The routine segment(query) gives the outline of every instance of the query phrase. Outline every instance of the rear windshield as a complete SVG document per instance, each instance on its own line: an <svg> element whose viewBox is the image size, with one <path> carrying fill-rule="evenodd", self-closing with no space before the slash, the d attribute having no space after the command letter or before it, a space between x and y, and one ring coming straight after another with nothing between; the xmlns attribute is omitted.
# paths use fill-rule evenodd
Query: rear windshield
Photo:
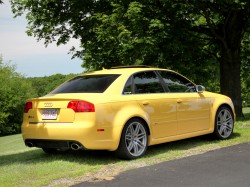
<svg viewBox="0 0 250 187"><path fill-rule="evenodd" d="M51 94L66 93L102 93L116 80L119 75L115 74L110 75L110 74L106 75L97 75L79 76L74 78L65 83L50 93L53 93Z"/></svg>

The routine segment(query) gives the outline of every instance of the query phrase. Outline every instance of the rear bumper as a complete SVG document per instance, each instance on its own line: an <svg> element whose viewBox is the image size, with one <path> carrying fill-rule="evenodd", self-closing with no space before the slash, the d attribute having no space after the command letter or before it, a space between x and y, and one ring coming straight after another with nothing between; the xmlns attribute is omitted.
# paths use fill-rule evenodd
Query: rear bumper
<svg viewBox="0 0 250 187"><path fill-rule="evenodd" d="M76 141L70 140L52 140L34 139L26 139L25 141L25 145L29 147L36 147L49 149L53 149L66 150L71 149L75 150L80 149L86 149L82 144ZM75 148L76 145L78 145L78 148Z"/></svg>
<svg viewBox="0 0 250 187"><path fill-rule="evenodd" d="M99 129L95 124L91 124L61 123L22 123L22 133L26 146L30 142L34 147L47 148L52 148L65 149L70 148L72 143L76 143L80 145L85 149L100 150L116 150L120 142L116 140L113 136L114 130L111 126L109 127L101 128L104 130L100 131Z"/></svg>

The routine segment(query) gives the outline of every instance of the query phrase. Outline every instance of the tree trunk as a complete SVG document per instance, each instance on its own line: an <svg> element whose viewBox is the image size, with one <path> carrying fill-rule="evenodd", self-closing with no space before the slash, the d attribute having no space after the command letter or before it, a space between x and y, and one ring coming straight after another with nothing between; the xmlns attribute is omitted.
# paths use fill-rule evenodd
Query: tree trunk
<svg viewBox="0 0 250 187"><path fill-rule="evenodd" d="M236 114L239 118L243 116L242 109L241 85L241 80L240 76L241 68L241 61L240 57L241 41L243 36L244 26L244 22L243 17L240 11L236 11L232 12L229 12L227 16L226 15L226 19L225 24L218 27L217 34L220 43L221 49L220 72L220 81L221 93L226 95L230 97L234 103Z"/></svg>
<svg viewBox="0 0 250 187"><path fill-rule="evenodd" d="M237 51L228 50L227 54L224 53L220 64L220 83L221 93L228 96L232 99L235 108L236 114L239 117L243 117L242 108L241 85L240 74L240 53ZM227 55L229 53L232 55Z"/></svg>

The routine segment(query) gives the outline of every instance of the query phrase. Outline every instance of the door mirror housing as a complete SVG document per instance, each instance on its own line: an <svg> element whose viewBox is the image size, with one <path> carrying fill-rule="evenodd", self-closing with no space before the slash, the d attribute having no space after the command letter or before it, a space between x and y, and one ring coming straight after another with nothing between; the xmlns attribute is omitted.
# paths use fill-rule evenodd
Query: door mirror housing
<svg viewBox="0 0 250 187"><path fill-rule="evenodd" d="M205 91L205 87L201 85L196 85L196 91L199 93L201 93Z"/></svg>

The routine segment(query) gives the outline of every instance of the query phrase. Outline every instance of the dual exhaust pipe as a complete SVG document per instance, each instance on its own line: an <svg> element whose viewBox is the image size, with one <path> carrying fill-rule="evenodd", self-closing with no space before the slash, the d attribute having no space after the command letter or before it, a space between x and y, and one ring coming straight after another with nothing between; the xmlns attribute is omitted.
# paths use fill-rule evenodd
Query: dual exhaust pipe
<svg viewBox="0 0 250 187"><path fill-rule="evenodd" d="M30 147L34 147L34 144L31 142L26 142L26 146Z"/></svg>
<svg viewBox="0 0 250 187"><path fill-rule="evenodd" d="M82 146L80 144L76 143L71 143L70 146L71 149L74 150L78 150L82 149Z"/></svg>
<svg viewBox="0 0 250 187"><path fill-rule="evenodd" d="M70 145L70 149L75 150L75 151L78 150L83 149L82 145L81 145L78 143L71 143ZM27 145L25 146L31 147L35 147L35 145L33 144L34 143L29 141L25 143Z"/></svg>

